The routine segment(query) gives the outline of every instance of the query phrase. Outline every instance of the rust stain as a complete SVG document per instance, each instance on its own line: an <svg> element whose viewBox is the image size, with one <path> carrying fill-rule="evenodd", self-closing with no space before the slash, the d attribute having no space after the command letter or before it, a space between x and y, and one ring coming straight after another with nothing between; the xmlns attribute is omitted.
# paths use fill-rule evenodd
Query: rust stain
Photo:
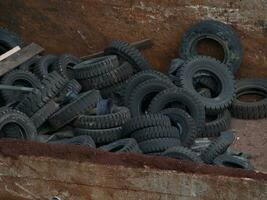
<svg viewBox="0 0 267 200"><path fill-rule="evenodd" d="M267 77L267 42L266 38L267 22L267 5L266 0L246 1L237 1L199 0L179 1L171 0L167 2L154 0L148 1L134 0L93 0L85 1L81 0L73 1L67 1L41 0L37 1L31 0L9 0L0 2L0 25L5 26L17 32L22 35L26 42L35 42L45 47L49 53L53 53L58 54L67 52L79 56L93 53L104 48L111 39L121 39L131 42L145 38L149 38L153 39L155 46L150 50L143 51L146 56L154 68L163 71L167 69L171 59L177 57L179 44L182 35L189 26L202 19L206 19L210 18L219 20L232 25L240 37L244 48L244 58L238 77Z"/></svg>

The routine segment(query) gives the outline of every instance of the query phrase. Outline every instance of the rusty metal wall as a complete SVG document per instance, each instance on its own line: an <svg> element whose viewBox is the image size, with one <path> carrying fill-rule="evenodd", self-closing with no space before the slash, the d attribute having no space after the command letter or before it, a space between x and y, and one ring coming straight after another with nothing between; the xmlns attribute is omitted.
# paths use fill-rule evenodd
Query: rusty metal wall
<svg viewBox="0 0 267 200"><path fill-rule="evenodd" d="M6 0L0 2L0 25L5 26L18 33L28 42L34 41L47 49L47 52L54 53L61 53L68 52L80 56L92 53L103 48L111 39L116 38L126 40L130 42L145 38L149 38L153 39L155 46L150 50L145 50L144 53L154 67L163 71L166 69L171 59L177 57L179 42L184 31L192 24L202 19L212 18L225 22L232 25L240 37L244 48L244 56L241 68L239 72L239 77L267 77L267 0L246 0L238 1L230 0L226 1L214 0L168 0L164 1L152 0L148 1L134 0L77 0L73 1L69 0Z"/></svg>

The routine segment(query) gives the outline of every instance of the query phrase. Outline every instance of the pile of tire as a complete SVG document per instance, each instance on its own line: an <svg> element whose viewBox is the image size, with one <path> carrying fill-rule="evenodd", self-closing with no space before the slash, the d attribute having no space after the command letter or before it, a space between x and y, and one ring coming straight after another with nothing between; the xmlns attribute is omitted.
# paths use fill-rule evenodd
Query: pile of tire
<svg viewBox="0 0 267 200"><path fill-rule="evenodd" d="M28 139L55 144L71 144L88 146L111 152L125 152L140 153L158 156L165 156L177 159L188 160L196 162L249 169L253 168L244 154L233 152L229 147L234 141L234 134L230 130L231 114L235 117L246 119L256 119L266 117L267 113L265 103L267 80L234 80L234 75L239 67L242 59L242 50L240 41L230 26L223 23L211 20L206 20L192 26L183 36L180 48L180 58L172 60L167 74L153 70L140 51L124 41L114 40L104 49L104 56L98 57L83 61L72 55L67 54L59 56L51 55L39 55L24 63L16 69L8 73L1 78L2 84L24 86L36 88L33 93L24 93L16 91L1 91L2 105L0 112L0 125L1 137ZM221 44L225 53L224 60L220 61L208 56L197 54L196 49L197 42L206 38L214 40ZM0 29L0 50L6 51L16 45L22 45L18 36L4 29ZM255 94L265 97L257 102L244 102L240 97L250 94Z"/></svg>

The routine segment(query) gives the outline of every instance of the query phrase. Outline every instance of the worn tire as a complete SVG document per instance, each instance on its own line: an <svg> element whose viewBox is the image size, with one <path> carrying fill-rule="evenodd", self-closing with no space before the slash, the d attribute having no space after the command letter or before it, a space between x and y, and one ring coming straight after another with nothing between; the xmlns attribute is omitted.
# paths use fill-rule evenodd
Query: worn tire
<svg viewBox="0 0 267 200"><path fill-rule="evenodd" d="M150 127L141 129L136 131L131 134L131 137L135 139L139 143L147 140L161 138L175 138L180 139L180 136L179 131L176 127L172 126L168 127L156 126L152 127Z"/></svg>
<svg viewBox="0 0 267 200"><path fill-rule="evenodd" d="M65 84L66 80L61 77L57 72L52 72L46 77L42 80L42 86L35 91L27 95L14 107L24 113L30 117L42 107L50 100L56 97L56 96Z"/></svg>
<svg viewBox="0 0 267 200"><path fill-rule="evenodd" d="M247 159L241 158L237 156L227 154L223 154L219 156L212 162L216 165L219 166L227 167L238 168L249 170L254 170L254 168Z"/></svg>
<svg viewBox="0 0 267 200"><path fill-rule="evenodd" d="M165 115L169 117L171 121L173 126L177 127L180 133L180 137L181 143L183 146L189 147L194 143L194 139L197 137L197 130L195 122L193 118L185 111L181 109L177 108L168 108L158 112L161 114Z"/></svg>
<svg viewBox="0 0 267 200"><path fill-rule="evenodd" d="M170 89L164 90L154 97L150 104L148 109L149 113L156 113L161 111L162 110L166 109L166 106L171 103L178 103L184 105L189 110L189 114L192 116L195 121L197 128L197 132L201 134L204 130L205 116L205 112L203 104L199 101L199 99L194 96L190 93L183 89L179 88L174 89Z"/></svg>
<svg viewBox="0 0 267 200"><path fill-rule="evenodd" d="M36 128L38 128L43 124L45 123L48 118L56 112L59 108L59 104L58 104L52 100L51 100L36 112L35 112L31 118L31 119L34 124Z"/></svg>
<svg viewBox="0 0 267 200"><path fill-rule="evenodd" d="M124 138L124 135L121 127L115 127L117 128L103 129L87 129L75 128L74 131L74 135L78 136L79 135L87 135L91 137L99 147L99 145L104 145L118 140Z"/></svg>
<svg viewBox="0 0 267 200"><path fill-rule="evenodd" d="M242 48L240 40L233 30L230 26L221 22L213 20L205 20L195 24L188 29L183 36L180 45L180 55L183 59L187 60L197 55L196 48L197 44L200 40L208 38L214 40L220 44L224 50L225 53L223 63L234 73L236 73L240 66L242 59Z"/></svg>
<svg viewBox="0 0 267 200"><path fill-rule="evenodd" d="M133 71L132 67L129 63L125 62L118 67L104 74L90 78L84 79L79 80L79 81L82 86L83 90L98 89L100 89L111 86L118 83L128 79L133 73Z"/></svg>
<svg viewBox="0 0 267 200"><path fill-rule="evenodd" d="M196 153L188 148L180 146L175 146L177 147L172 147L168 149L162 153L161 152L161 156L171 157L172 158L182 160L189 160L193 162L203 163L201 162L203 162L197 154L198 153Z"/></svg>
<svg viewBox="0 0 267 200"><path fill-rule="evenodd" d="M34 73L34 68L35 70L36 66L38 63L41 57L42 56L37 55L32 58L28 60L19 66L20 71L21 70L28 71Z"/></svg>
<svg viewBox="0 0 267 200"><path fill-rule="evenodd" d="M99 149L101 149L105 151L111 152L128 153L126 152L137 153L142 153L142 152L139 147L135 139L131 138L124 138L126 139L121 139L113 142L109 144L99 147Z"/></svg>
<svg viewBox="0 0 267 200"><path fill-rule="evenodd" d="M180 146L180 140L176 138L156 138L158 139L153 139L144 141L138 144L140 148L144 154L151 153L158 153L163 152L172 147L179 146Z"/></svg>
<svg viewBox="0 0 267 200"><path fill-rule="evenodd" d="M207 57L199 56L186 62L180 69L177 73L177 77L179 77L179 85L186 90L192 93L195 97L199 98L205 107L206 112L212 114L220 113L222 111L228 108L231 104L235 96L235 82L232 73L226 68L220 62L215 59ZM194 87L193 83L194 77L199 71L206 71L210 73L210 76L214 76L214 79L218 80L221 87L221 89L217 95L213 98L207 98L200 95Z"/></svg>
<svg viewBox="0 0 267 200"><path fill-rule="evenodd" d="M83 135L79 136L78 136L71 138L63 139L51 141L47 142L50 144L65 144L78 145L94 148L96 147L94 140L89 136Z"/></svg>
<svg viewBox="0 0 267 200"><path fill-rule="evenodd" d="M146 60L140 52L139 50L132 46L128 43L124 41L116 40L112 40L105 49L104 52L107 55L112 55L112 54L116 55L125 60L135 67L136 70L139 71L150 69L152 68L151 66Z"/></svg>
<svg viewBox="0 0 267 200"><path fill-rule="evenodd" d="M220 137L217 138L213 140L209 146L201 153L201 158L204 162L208 164L212 164L215 158L224 153L227 149L232 143L234 141L234 137L232 132L227 131L221 133Z"/></svg>
<svg viewBox="0 0 267 200"><path fill-rule="evenodd" d="M139 84L143 83L143 82L148 80L151 79L162 79L171 82L169 79L169 77L162 73L154 70L144 70L146 71L142 71L136 74L130 78L125 86L124 91L126 92L123 94L124 100L124 105L127 105L133 92Z"/></svg>
<svg viewBox="0 0 267 200"><path fill-rule="evenodd" d="M8 51L17 46L23 47L23 42L20 37L16 34L10 31L9 31L5 28L0 28L0 55L3 54Z"/></svg>
<svg viewBox="0 0 267 200"><path fill-rule="evenodd" d="M103 74L105 74L112 70L116 69L119 65L119 62L117 56L113 55L109 56L106 56L94 58L84 61L74 66L73 69L74 75L76 79L86 79L94 77L100 76Z"/></svg>
<svg viewBox="0 0 267 200"><path fill-rule="evenodd" d="M70 103L63 107L49 118L49 123L56 129L58 129L69 123L75 119L80 114L81 114L94 107L100 99L101 98L100 94L98 90L92 90L87 92L86 92L79 95L79 97Z"/></svg>
<svg viewBox="0 0 267 200"><path fill-rule="evenodd" d="M34 69L34 71L35 75L42 79L47 76L48 76L48 74L54 71L54 65L56 61L57 63L58 58L57 56L51 55L48 55L41 57L39 61L36 65Z"/></svg>
<svg viewBox="0 0 267 200"><path fill-rule="evenodd" d="M69 102L73 99L73 95L75 97L79 94L82 89L82 87L75 79L71 79L73 80L68 81L62 89L56 99L56 102L63 103Z"/></svg>
<svg viewBox="0 0 267 200"><path fill-rule="evenodd" d="M135 89L130 97L128 104L128 106L131 112L132 116L138 116L144 114L147 110L147 108L150 103L156 95L162 91L167 89L169 88L173 88L177 87L173 84L169 82L162 79L150 79L139 84Z"/></svg>
<svg viewBox="0 0 267 200"><path fill-rule="evenodd" d="M157 114L150 114L148 115L144 115L132 118L122 125L124 133L127 135L131 134L131 133L141 129L150 127L159 126L166 127L170 127L171 125L170 119L166 116Z"/></svg>
<svg viewBox="0 0 267 200"><path fill-rule="evenodd" d="M0 138L5 137L15 138L26 139L34 139L37 134L37 132L36 128L30 119L23 113L19 111L8 108L4 109L1 109L0 114ZM12 124L8 126L10 127L12 131L10 133L7 128L7 132L5 132L5 128L9 127L7 127L10 122ZM16 133L19 132L21 133L18 135L13 133L15 132L13 128L16 128Z"/></svg>
<svg viewBox="0 0 267 200"><path fill-rule="evenodd" d="M125 107L116 107L114 108L113 108L111 113L102 115L95 115L85 114L79 115L79 117L73 122L73 126L81 128L92 129L103 129L116 127L120 126L130 119L131 117L129 109Z"/></svg>
<svg viewBox="0 0 267 200"><path fill-rule="evenodd" d="M232 104L231 111L233 117L243 119L257 119L266 118L267 116L267 80L259 79L243 79L245 80L241 80L237 81L236 87L236 91L237 95ZM243 101L239 99L242 95L258 95L264 97L264 98L258 101L250 102Z"/></svg>
<svg viewBox="0 0 267 200"><path fill-rule="evenodd" d="M62 77L69 79L73 79L74 77L73 67L81 63L81 60L79 58L69 54L63 54L65 55L61 55L53 65L53 69L59 73Z"/></svg>
<svg viewBox="0 0 267 200"><path fill-rule="evenodd" d="M201 137L218 137L220 134L220 132L228 130L230 127L231 119L231 115L229 111L227 110L223 111L223 112L216 115L216 119L209 121L205 123L205 130L202 134ZM206 119L208 118L207 116Z"/></svg>
<svg viewBox="0 0 267 200"><path fill-rule="evenodd" d="M25 71L21 70L14 70L8 73L9 74L4 75L1 81L1 84L6 85L16 86L20 86L36 88L40 88L41 86L41 82L35 75L30 72ZM22 99L23 92L18 91L6 90L2 90L1 92L3 97L6 102L18 101L21 97Z"/></svg>

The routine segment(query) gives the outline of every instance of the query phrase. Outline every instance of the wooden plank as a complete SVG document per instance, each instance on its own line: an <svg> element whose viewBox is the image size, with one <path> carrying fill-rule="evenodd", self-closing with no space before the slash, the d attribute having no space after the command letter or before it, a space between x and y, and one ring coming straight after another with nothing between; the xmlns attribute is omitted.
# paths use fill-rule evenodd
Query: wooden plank
<svg viewBox="0 0 267 200"><path fill-rule="evenodd" d="M0 56L0 61L4 60L5 59L11 55L15 53L20 50L22 49L18 46L15 47L5 53L1 55Z"/></svg>
<svg viewBox="0 0 267 200"><path fill-rule="evenodd" d="M0 76L4 75L6 73L14 69L20 65L33 57L38 54L44 51L44 49L40 46L34 43L31 43L31 44L23 48L17 52L11 55L4 60L3 59L0 63Z"/></svg>
<svg viewBox="0 0 267 200"><path fill-rule="evenodd" d="M153 43L151 39L143 39L145 40L141 40L136 42L131 43L131 45L138 49L142 49L151 48L153 45ZM100 51L86 56L81 57L82 60L86 60L91 59L97 57L104 56L104 51Z"/></svg>

